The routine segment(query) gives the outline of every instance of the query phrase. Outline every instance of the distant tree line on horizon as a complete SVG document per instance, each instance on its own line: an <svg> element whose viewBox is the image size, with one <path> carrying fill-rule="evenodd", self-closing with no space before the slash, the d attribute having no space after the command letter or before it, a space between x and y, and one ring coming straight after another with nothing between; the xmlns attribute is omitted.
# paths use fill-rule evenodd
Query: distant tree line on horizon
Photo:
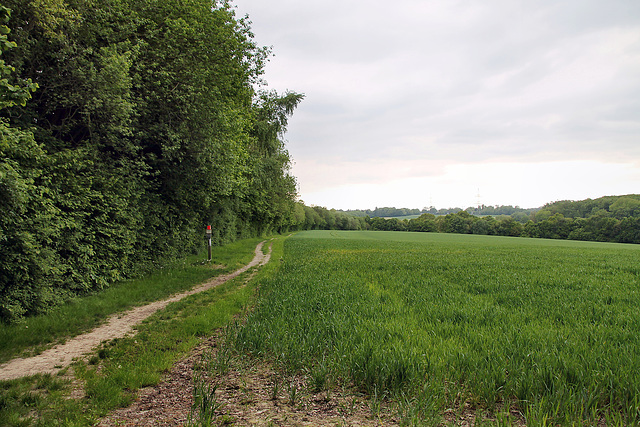
<svg viewBox="0 0 640 427"><path fill-rule="evenodd" d="M410 216L415 215L419 215L427 213L435 215L445 215L461 211L462 209L458 207L454 208L445 208L437 209L433 207L418 209L387 207L376 207L375 209L355 210L337 210L341 212L358 217L379 217L386 218ZM527 215L541 208L524 209L517 206L515 207L509 205L503 206L487 206L483 205L476 208L470 207L464 210L474 215L512 215L517 213Z"/></svg>
<svg viewBox="0 0 640 427"><path fill-rule="evenodd" d="M527 237L640 244L640 195L633 194L622 196L608 196L596 199L588 199L580 201L561 201L547 204L529 214L517 210L509 216L504 214L488 215L484 213L488 211L469 209L443 215L437 215L430 213L423 213L417 218L409 219L366 217L367 230L435 232Z"/></svg>

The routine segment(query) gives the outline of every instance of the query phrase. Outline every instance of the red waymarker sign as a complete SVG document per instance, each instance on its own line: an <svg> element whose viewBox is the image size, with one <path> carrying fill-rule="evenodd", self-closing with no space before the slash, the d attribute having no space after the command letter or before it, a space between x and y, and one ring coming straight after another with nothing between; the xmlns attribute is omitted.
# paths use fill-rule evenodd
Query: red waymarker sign
<svg viewBox="0 0 640 427"><path fill-rule="evenodd" d="M208 260L211 261L211 250L212 240L211 242L212 232L211 225L207 225L206 234L207 239L208 237Z"/></svg>

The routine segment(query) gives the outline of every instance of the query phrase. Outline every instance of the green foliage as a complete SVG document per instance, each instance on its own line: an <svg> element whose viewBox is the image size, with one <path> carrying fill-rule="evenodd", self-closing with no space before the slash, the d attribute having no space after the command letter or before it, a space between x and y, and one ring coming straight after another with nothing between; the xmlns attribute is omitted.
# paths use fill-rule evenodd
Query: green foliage
<svg viewBox="0 0 640 427"><path fill-rule="evenodd" d="M400 208L390 207L376 207L375 209L357 210L349 210L345 211L347 214L360 217L382 217L386 218L393 217L399 217L418 216L422 214L445 215L456 213L462 210L461 208L447 208L437 209L434 207L419 209ZM474 215L483 216L492 215L490 216L508 215L512 216L518 214L527 216L538 209L525 209L508 205L506 206L487 206L483 205L477 208L467 208L466 211Z"/></svg>
<svg viewBox="0 0 640 427"><path fill-rule="evenodd" d="M325 229L348 230L360 230L368 228L365 217L358 217L351 214L333 209L329 209L318 206L309 207L300 202L297 204L301 207L294 211L298 216L298 221L294 224L297 229L310 230ZM304 213L304 219L302 216Z"/></svg>
<svg viewBox="0 0 640 427"><path fill-rule="evenodd" d="M557 213L561 214L567 218L589 218L593 216L608 216L620 219L627 217L640 217L640 195L634 194L621 196L607 196L596 199L588 199L580 201L560 201L548 204L542 207L535 215L532 219L537 222Z"/></svg>
<svg viewBox="0 0 640 427"><path fill-rule="evenodd" d="M252 85L258 81L269 51L255 45L247 19L236 19L233 8L228 2L136 0L6 0L0 12L3 23L13 11L7 26L0 27L1 56L0 71L0 186L3 208L0 218L0 246L6 257L0 267L0 317L8 322L44 310L68 298L108 287L113 282L202 248L204 225L213 224L215 244L296 227L301 217L294 218L296 181L289 173L290 159L282 140L288 118L304 96L293 93L256 93Z"/></svg>
<svg viewBox="0 0 640 427"><path fill-rule="evenodd" d="M31 93L37 89L38 85L29 79L20 81L17 83L11 83L16 80L15 73L15 68L9 65L2 59L0 59L0 110L17 105L25 106L27 100L31 99ZM12 12L6 7L0 4L0 55L9 50L18 46L14 41L9 41L8 36L10 29L5 25L9 20Z"/></svg>
<svg viewBox="0 0 640 427"><path fill-rule="evenodd" d="M37 184L42 178L46 166L44 151L34 140L32 134L9 127L0 121L0 206L2 210L0 217L0 251L3 255L3 260L0 264L0 294L2 298L0 305L0 317L7 319L21 316L26 312L48 303L51 295L45 279L55 267L56 258L54 253L43 248L41 242L44 238L52 241L55 237L49 224L57 210L46 190Z"/></svg>
<svg viewBox="0 0 640 427"><path fill-rule="evenodd" d="M353 383L369 395L390 395L393 401L414 401L416 411L441 413L445 408L470 406L491 413L500 405L514 403L532 424L574 425L592 424L615 415L631 426L640 422L640 359L637 355L640 338L637 304L638 246L567 241L424 233L314 231L301 233L286 240L283 262L274 277L261 280L259 301L237 334L238 349L274 358L290 369L306 371L313 378L324 376Z"/></svg>
<svg viewBox="0 0 640 427"><path fill-rule="evenodd" d="M297 193L295 178L290 175L290 158L282 139L286 129L288 118L305 96L291 92L287 92L281 96L273 92L259 92L257 100L254 104L255 120L251 133L253 140L249 151L250 155L249 174L250 180L245 197L251 208L249 216L253 225L259 233L279 232L296 226L294 215L296 205L294 201Z"/></svg>

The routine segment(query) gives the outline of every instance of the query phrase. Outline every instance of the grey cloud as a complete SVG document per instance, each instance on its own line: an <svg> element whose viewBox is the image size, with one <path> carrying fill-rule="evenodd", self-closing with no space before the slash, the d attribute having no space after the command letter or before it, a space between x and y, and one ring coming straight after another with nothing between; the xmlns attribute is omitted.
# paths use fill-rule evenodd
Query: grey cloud
<svg viewBox="0 0 640 427"><path fill-rule="evenodd" d="M274 46L275 57L267 69L266 77L278 90L293 89L307 95L290 122L289 149L298 160L369 162L375 161L428 159L443 162L507 161L594 159L640 158L640 32L640 2L631 0L556 0L524 1L504 0L470 1L400 0L394 3L362 0L348 1L301 2L296 0L237 0L242 11L251 14L258 43Z"/></svg>

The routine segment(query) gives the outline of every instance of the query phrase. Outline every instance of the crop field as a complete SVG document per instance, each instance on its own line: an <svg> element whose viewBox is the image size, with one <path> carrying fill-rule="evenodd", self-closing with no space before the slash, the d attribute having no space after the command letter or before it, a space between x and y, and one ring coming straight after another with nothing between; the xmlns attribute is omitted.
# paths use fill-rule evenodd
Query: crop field
<svg viewBox="0 0 640 427"><path fill-rule="evenodd" d="M418 214L414 215L397 216L393 217L382 217L385 219L390 219L394 218L400 220L406 220L418 218L420 215L421 214Z"/></svg>
<svg viewBox="0 0 640 427"><path fill-rule="evenodd" d="M396 401L405 420L438 423L446 410L462 411L469 408L482 414L504 412L507 423L514 412L529 425L594 424L635 424L640 423L640 246L469 235L393 232L312 231L299 233L286 241L280 271L262 282L257 305L237 334L237 343L245 350L277 359L286 369L304 371L318 390L339 383L349 383L372 396Z"/></svg>

